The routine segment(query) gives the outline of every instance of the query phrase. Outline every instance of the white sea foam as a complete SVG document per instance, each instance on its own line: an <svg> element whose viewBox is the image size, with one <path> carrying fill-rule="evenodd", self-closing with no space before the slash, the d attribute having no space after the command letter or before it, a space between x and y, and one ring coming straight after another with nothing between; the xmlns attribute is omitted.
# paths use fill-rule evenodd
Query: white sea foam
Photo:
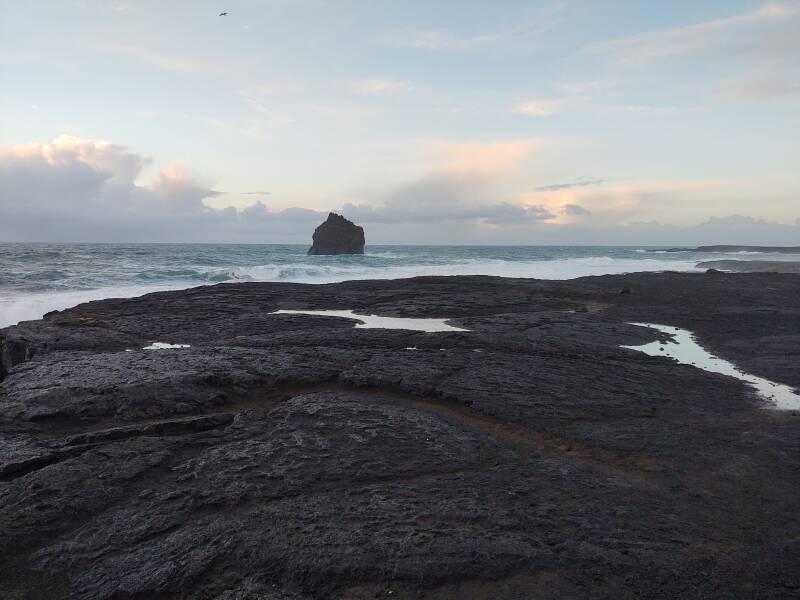
<svg viewBox="0 0 800 600"><path fill-rule="evenodd" d="M115 297L135 297L149 292L182 289L211 283L230 281L273 281L315 283L331 283L349 280L393 279L420 276L445 275L483 275L564 280L582 276L612 274L641 271L697 271L694 260L683 260L648 258L639 259L602 256L548 260L506 260L494 258L464 258L435 264L406 262L399 253L381 252L372 257L349 257L340 262L330 257L311 257L318 260L280 264L274 263L252 266L206 267L198 271L204 278L184 281L173 281L168 286L160 283L101 287L97 289L19 293L12 290L0 291L0 327L12 325L24 320L40 319L46 312L68 308L84 302ZM375 265L375 257L393 260L388 264Z"/></svg>
<svg viewBox="0 0 800 600"><path fill-rule="evenodd" d="M399 264L376 267L368 264L318 264L300 263L239 267L232 271L232 277L239 280L262 281L280 281L314 283L329 283L357 279L393 279L420 276L445 275L493 275L507 277L551 279L561 280L593 275L616 274L640 271L698 271L695 260L621 259L602 256L593 257L532 261L511 261L496 259L469 259L439 264Z"/></svg>
<svg viewBox="0 0 800 600"><path fill-rule="evenodd" d="M39 319L45 314L52 311L61 310L86 302L111 298L127 298L140 296L150 292L171 290L184 288L189 286L154 286L133 286L105 287L96 289L32 293L23 295L0 295L0 328L15 324L22 321Z"/></svg>

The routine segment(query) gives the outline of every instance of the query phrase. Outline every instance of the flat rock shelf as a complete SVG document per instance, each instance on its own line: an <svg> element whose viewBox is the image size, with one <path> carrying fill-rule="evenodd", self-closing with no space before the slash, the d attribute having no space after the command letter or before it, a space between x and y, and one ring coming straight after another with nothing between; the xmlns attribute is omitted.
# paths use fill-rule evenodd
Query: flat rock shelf
<svg viewBox="0 0 800 600"><path fill-rule="evenodd" d="M800 395L789 386L776 383L744 372L729 362L713 355L696 342L692 333L681 328L645 323L632 323L635 325L652 328L667 334L670 340L660 340L639 346L625 346L655 356L665 356L686 364L694 365L701 369L734 377L750 384L755 392L765 400L767 407L783 410L800 410Z"/></svg>
<svg viewBox="0 0 800 600"><path fill-rule="evenodd" d="M698 345L742 371L797 391L800 384L800 275L796 274L640 273L556 281L486 277L435 277L313 285L274 283L227 284L93 302L0 330L0 598L272 600L398 598L793 598L800 593L800 415L795 410L769 410L747 381L623 346L669 345L676 328L692 332ZM666 332L630 323L655 323L672 328Z"/></svg>

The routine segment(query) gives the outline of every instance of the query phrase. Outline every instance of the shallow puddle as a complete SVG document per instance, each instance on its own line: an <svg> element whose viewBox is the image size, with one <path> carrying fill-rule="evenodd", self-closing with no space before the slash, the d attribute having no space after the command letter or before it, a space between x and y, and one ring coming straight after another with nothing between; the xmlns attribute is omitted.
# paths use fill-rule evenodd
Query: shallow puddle
<svg viewBox="0 0 800 600"><path fill-rule="evenodd" d="M158 342L155 342L150 345L142 348L144 350L152 350L171 349L188 348L191 346L187 344L174 344Z"/></svg>
<svg viewBox="0 0 800 600"><path fill-rule="evenodd" d="M639 346L622 346L654 356L664 356L672 358L681 363L689 364L708 371L735 377L748 383L755 388L756 392L770 403L775 408L785 410L800 410L800 395L789 386L773 382L741 371L728 361L712 355L696 342L691 332L677 327L645 323L631 323L635 325L656 329L672 336L672 340L667 342L657 341Z"/></svg>
<svg viewBox="0 0 800 600"><path fill-rule="evenodd" d="M415 318L386 317L374 315L364 315L356 314L351 310L279 310L269 314L288 314L311 315L340 317L358 321L354 327L359 328L370 328L399 329L429 332L464 331L470 330L448 325L445 319Z"/></svg>

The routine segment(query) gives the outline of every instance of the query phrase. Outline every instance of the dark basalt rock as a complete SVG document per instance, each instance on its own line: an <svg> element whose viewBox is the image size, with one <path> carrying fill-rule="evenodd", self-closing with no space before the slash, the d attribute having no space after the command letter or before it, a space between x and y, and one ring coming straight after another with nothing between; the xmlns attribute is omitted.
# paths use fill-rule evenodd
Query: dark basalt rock
<svg viewBox="0 0 800 600"><path fill-rule="evenodd" d="M480 277L437 277L315 285L268 283L227 284L88 303L0 331L0 343L8 349L7 376L0 385L0 598L340 599L392 598L795 598L800 587L800 415L767 411L743 382L623 348L668 337L628 322L653 322L690 328L710 350L761 376L800 387L800 275L642 273L558 281ZM276 309L325 309L410 317L448 317L468 332L428 333L354 328L352 319L272 313ZM152 341L192 344L188 349L143 351Z"/></svg>
<svg viewBox="0 0 800 600"><path fill-rule="evenodd" d="M365 243L364 229L336 213L330 212L327 220L316 228L313 234L313 244L308 251L309 255L363 254Z"/></svg>

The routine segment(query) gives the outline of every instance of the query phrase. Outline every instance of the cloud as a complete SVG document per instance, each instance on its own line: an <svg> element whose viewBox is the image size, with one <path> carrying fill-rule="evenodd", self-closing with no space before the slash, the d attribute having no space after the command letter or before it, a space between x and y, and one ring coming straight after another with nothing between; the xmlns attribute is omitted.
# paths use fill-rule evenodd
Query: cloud
<svg viewBox="0 0 800 600"><path fill-rule="evenodd" d="M770 197L764 182L707 181L631 186L599 187L565 184L557 190L519 193L517 174L527 172L540 158L535 139L484 143L429 144L426 150L433 166L427 174L384 190L335 201L346 216L366 225L369 243L545 243L628 244L750 243L795 244L800 237L800 223L780 224L745 216L709 217L709 210L724 215L733 192L751 196L754 190L761 190L761 199ZM152 160L121 145L105 141L62 136L46 144L0 146L0 240L6 241L163 242L238 242L283 243L307 242L316 225L323 221L328 211L297 207L274 210L261 201L239 210L232 207L212 208L208 203L222 204L221 194L209 181L173 164L147 177ZM671 219L679 205L685 218L696 220L688 226L668 225L653 219ZM597 180L583 176L577 183Z"/></svg>
<svg viewBox="0 0 800 600"><path fill-rule="evenodd" d="M436 223L466 221L475 221L490 225L529 224L550 219L554 216L541 206L529 206L502 202L481 206L431 206L427 207L417 206L406 207L396 206L377 206L348 203L341 207L340 211L350 219L360 223L400 224L405 223Z"/></svg>
<svg viewBox="0 0 800 600"><path fill-rule="evenodd" d="M684 226L666 224L655 221L641 221L623 225L603 225L599 226L578 224L550 225L539 227L536 232L540 243L573 243L599 245L644 245L685 246L720 244L780 245L796 245L800 231L800 224L791 225L776 223L743 215L730 215L723 217L712 217L701 222Z"/></svg>
<svg viewBox="0 0 800 600"><path fill-rule="evenodd" d="M490 177L478 174L435 172L417 180L399 186L377 197L370 198L370 203L348 203L341 208L342 213L355 220L367 223L412 223L474 220L493 225L508 223L529 223L548 219L554 216L539 205L518 203L508 199L496 199L499 194L495 181Z"/></svg>
<svg viewBox="0 0 800 600"><path fill-rule="evenodd" d="M584 176L580 176L575 181L542 186L535 188L535 191L557 191L580 187L585 187L599 185L606 183L606 179Z"/></svg>
<svg viewBox="0 0 800 600"><path fill-rule="evenodd" d="M723 86L723 90L730 96L738 99L749 100L754 100L795 96L800 95L800 75L789 72L762 74L726 81Z"/></svg>
<svg viewBox="0 0 800 600"><path fill-rule="evenodd" d="M259 201L254 204L240 211L240 220L244 222L266 223L288 223L317 224L326 218L327 213L323 211L316 211L311 209L296 207L289 208L278 211L271 211L263 202Z"/></svg>
<svg viewBox="0 0 800 600"><path fill-rule="evenodd" d="M434 164L434 168L439 171L455 173L491 175L497 175L510 171L528 159L534 150L543 146L544 141L533 139L522 139L493 142L464 142L460 143L442 142L435 142L427 144L423 151Z"/></svg>
<svg viewBox="0 0 800 600"><path fill-rule="evenodd" d="M742 213L752 212L763 216L771 215L782 220L795 217L796 199L793 195L794 186L787 189L785 179L778 178L754 179L730 179L639 181L622 184L610 184L568 187L559 189L536 189L518 195L521 201L542 206L557 216L549 222L563 224L573 222L575 216L564 209L567 204L577 205L592 212L591 224L596 227L626 226L643 220L686 225L708 219L713 215L725 215L735 210Z"/></svg>
<svg viewBox="0 0 800 600"><path fill-rule="evenodd" d="M575 82L560 83L556 86L558 90L566 94L575 95L583 95L597 92L610 85L608 82L596 81L577 81Z"/></svg>
<svg viewBox="0 0 800 600"><path fill-rule="evenodd" d="M531 100L520 103L511 108L511 112L516 114L539 117L551 116L557 114L560 110L560 104L557 100Z"/></svg>
<svg viewBox="0 0 800 600"><path fill-rule="evenodd" d="M543 146L542 140L522 139L488 142L432 142L423 146L423 154L432 166L427 174L384 191L369 193L358 201L348 203L341 209L346 216L368 223L398 224L405 223L441 223L470 222L487 226L530 224L554 218L554 214L537 203L517 199L510 183L533 157L534 150Z"/></svg>
<svg viewBox="0 0 800 600"><path fill-rule="evenodd" d="M165 167L148 185L138 182L150 160L122 146L105 141L62 136L49 143L0 147L0 239L8 241L287 241L287 224L303 223L302 230L307 232L310 222L323 220L325 213L302 209L268 210L261 202L242 211L226 208L217 211L206 205L206 201L222 194L176 165Z"/></svg>
<svg viewBox="0 0 800 600"><path fill-rule="evenodd" d="M410 83L390 78L371 78L352 83L348 86L350 90L358 94L388 96L395 95L413 90L413 86Z"/></svg>
<svg viewBox="0 0 800 600"><path fill-rule="evenodd" d="M600 110L607 112L614 112L641 115L678 115L690 113L703 112L709 110L707 107L699 106L680 106L658 105L624 105L622 106L611 106L601 107Z"/></svg>
<svg viewBox="0 0 800 600"><path fill-rule="evenodd" d="M183 113L164 113L149 111L139 111L136 115L149 119L184 121L194 122L213 129L225 131L249 138L259 140L265 140L271 131L277 128L290 126L295 121L288 115L274 114L274 118L264 117L253 118L239 117L233 121Z"/></svg>
<svg viewBox="0 0 800 600"><path fill-rule="evenodd" d="M493 44L508 37L509 34L497 33L470 35L458 34L446 29L414 29L392 34L388 39L390 45L421 50L439 51L446 50L463 50Z"/></svg>
<svg viewBox="0 0 800 600"><path fill-rule="evenodd" d="M9 146L0 146L0 172L6 178L5 182L12 183L17 179L34 183L48 190L57 190L61 184L68 189L94 186L100 183L117 184L132 184L140 172L151 160L132 153L122 146L99 140L89 140L63 135L58 137L50 143Z"/></svg>
<svg viewBox="0 0 800 600"><path fill-rule="evenodd" d="M98 44L97 50L103 53L121 56L132 59L165 71L195 73L226 73L231 69L229 64L226 70L226 61L190 54L182 54L161 49L157 50L131 44L112 42Z"/></svg>
<svg viewBox="0 0 800 600"><path fill-rule="evenodd" d="M265 129L290 126L294 123L294 116L276 111L262 102L261 100L254 96L246 93L239 93L250 108L264 116L259 118L258 127Z"/></svg>
<svg viewBox="0 0 800 600"><path fill-rule="evenodd" d="M554 28L561 20L560 14L566 6L566 2L557 2L544 9L527 16L518 24L499 28L494 31L479 33L463 33L443 28L419 28L393 32L385 38L386 44L397 47L434 52L490 50L504 52L526 52L536 47L540 35Z"/></svg>
<svg viewBox="0 0 800 600"><path fill-rule="evenodd" d="M767 3L756 9L723 18L705 21L690 25L621 37L589 46L583 49L582 53L608 57L615 63L625 65L641 65L682 56L713 53L723 57L742 52L757 55L783 55L787 52L800 47L800 37L796 33L796 21L800 15L800 2L785 3Z"/></svg>
<svg viewBox="0 0 800 600"><path fill-rule="evenodd" d="M572 216L581 216L592 215L591 211L588 210L581 206L577 204L567 204L563 206L563 211L565 215Z"/></svg>

